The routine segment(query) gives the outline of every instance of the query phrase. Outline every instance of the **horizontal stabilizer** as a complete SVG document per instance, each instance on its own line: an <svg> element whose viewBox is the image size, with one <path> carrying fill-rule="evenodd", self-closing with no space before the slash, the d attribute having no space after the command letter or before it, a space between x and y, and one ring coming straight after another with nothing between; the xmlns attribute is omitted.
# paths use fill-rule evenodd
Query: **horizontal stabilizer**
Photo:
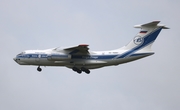
<svg viewBox="0 0 180 110"><path fill-rule="evenodd" d="M159 21L154 21L149 23L138 25L133 26L136 28L140 28L151 27L162 27L162 29L169 29L169 27L167 27L163 24L158 24L161 22Z"/></svg>

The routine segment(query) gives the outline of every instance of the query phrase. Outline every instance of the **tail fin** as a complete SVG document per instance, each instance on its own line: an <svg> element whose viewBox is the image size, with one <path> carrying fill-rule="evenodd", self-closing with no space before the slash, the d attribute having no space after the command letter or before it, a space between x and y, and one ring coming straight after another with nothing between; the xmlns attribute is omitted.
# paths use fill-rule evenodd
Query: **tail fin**
<svg viewBox="0 0 180 110"><path fill-rule="evenodd" d="M164 25L160 24L159 25L157 24L161 21L154 21L152 22L140 25L136 25L133 27L137 28L141 28L140 32L139 32L129 44L125 46L125 49L129 49L127 50L131 49L135 51L141 50L141 49L149 51L151 50L151 47L153 43L156 39L158 35L162 29L170 29Z"/></svg>

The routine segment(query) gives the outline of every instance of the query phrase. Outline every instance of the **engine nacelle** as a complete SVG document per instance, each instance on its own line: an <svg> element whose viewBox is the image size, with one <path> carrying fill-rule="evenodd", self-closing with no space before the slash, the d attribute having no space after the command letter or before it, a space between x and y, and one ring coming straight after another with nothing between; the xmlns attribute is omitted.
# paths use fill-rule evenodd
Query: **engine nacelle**
<svg viewBox="0 0 180 110"><path fill-rule="evenodd" d="M71 55L67 55L59 54L50 54L52 55L48 55L47 59L51 61L62 61L71 59Z"/></svg>

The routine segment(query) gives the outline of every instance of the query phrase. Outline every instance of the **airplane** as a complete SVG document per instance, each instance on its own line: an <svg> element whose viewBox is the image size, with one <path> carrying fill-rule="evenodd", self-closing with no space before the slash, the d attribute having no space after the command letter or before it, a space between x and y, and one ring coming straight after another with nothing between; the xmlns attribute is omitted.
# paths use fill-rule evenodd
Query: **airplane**
<svg viewBox="0 0 180 110"><path fill-rule="evenodd" d="M41 72L42 70L40 66L63 66L67 67L80 74L84 72L88 74L90 73L90 69L94 69L101 68L107 66L114 66L125 63L140 59L154 54L154 51L151 50L151 47L158 35L162 29L169 29L169 28L162 24L158 24L161 22L159 21L153 21L148 23L134 26L136 28L140 28L140 32L126 45L118 49L107 51L90 51L87 44L82 44L75 46L64 48L60 47L43 50L27 50L22 52L15 57L14 60L16 62L20 65L33 65L38 66L37 71Z"/></svg>

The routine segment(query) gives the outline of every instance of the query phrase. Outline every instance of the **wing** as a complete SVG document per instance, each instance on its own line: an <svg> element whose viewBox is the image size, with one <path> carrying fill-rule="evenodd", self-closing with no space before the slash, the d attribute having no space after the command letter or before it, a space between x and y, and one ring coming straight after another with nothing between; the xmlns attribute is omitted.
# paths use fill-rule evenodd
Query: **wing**
<svg viewBox="0 0 180 110"><path fill-rule="evenodd" d="M80 45L72 47L62 49L69 54L89 54L89 53L88 49L89 50L88 46L90 45L84 44L80 44Z"/></svg>

